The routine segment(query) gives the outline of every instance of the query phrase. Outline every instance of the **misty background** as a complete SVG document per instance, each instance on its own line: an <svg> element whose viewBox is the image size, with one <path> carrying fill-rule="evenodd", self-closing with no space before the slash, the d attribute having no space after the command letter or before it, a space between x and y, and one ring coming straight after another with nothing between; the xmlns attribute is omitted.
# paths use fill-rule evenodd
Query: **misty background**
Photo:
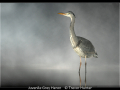
<svg viewBox="0 0 120 90"><path fill-rule="evenodd" d="M1 3L1 62L1 86L14 86L47 85L59 85L57 86L72 85L79 86L79 80L78 73L80 61L79 57L72 48L71 46L69 34L70 18L58 14L56 13L62 12L66 12L71 11L76 15L74 29L77 36L83 37L91 41L95 48L98 54L98 58L87 58L87 85L92 86L119 86L119 3ZM81 75L82 81L84 86L84 74L85 60L86 59L82 58Z"/></svg>

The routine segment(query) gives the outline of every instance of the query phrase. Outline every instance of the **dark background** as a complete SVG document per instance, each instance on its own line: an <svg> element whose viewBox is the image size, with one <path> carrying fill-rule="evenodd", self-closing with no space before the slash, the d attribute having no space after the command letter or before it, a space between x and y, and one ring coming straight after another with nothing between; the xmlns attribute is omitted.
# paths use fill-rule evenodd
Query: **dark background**
<svg viewBox="0 0 120 90"><path fill-rule="evenodd" d="M87 58L87 86L97 86L95 87L103 86L119 86L119 3L1 3L1 86L5 87L10 86L26 86L47 85L61 86L68 85L79 86L79 77L78 72L80 60L79 56L73 50L70 43L69 34L70 18L56 14L62 12L66 12L70 11L74 12L75 16L76 16L74 29L77 36L84 37L92 42L98 54L98 58ZM81 75L82 81L82 85L84 85L85 71L84 58L82 58Z"/></svg>

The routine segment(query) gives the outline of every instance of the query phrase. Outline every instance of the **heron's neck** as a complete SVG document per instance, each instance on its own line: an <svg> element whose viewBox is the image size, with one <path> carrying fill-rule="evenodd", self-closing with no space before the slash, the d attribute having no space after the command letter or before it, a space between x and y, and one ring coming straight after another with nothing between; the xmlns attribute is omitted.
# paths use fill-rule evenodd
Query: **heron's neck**
<svg viewBox="0 0 120 90"><path fill-rule="evenodd" d="M78 42L78 40L75 33L74 29L75 17L71 17L70 30L70 40L72 44L73 47L76 47Z"/></svg>

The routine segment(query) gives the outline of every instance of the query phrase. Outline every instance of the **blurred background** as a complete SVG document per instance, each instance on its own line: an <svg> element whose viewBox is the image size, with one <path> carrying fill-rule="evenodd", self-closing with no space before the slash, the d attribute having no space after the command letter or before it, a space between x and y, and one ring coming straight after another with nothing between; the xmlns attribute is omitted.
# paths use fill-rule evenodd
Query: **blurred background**
<svg viewBox="0 0 120 90"><path fill-rule="evenodd" d="M75 14L76 18L75 19L75 23L74 27L76 35L83 37L91 41L95 48L98 54L98 58L87 58L87 73L86 77L87 81L86 84L87 86L100 87L105 86L109 87L115 86L119 86L119 3L1 3L1 62L1 86L5 87L12 86L12 87L23 86L27 87L30 86L39 86L46 85L63 86L68 85L75 86L79 86L79 75L78 73L79 69L80 59L71 46L69 34L70 18L56 14L60 12L65 12L71 11ZM85 60L86 59L82 58L81 74L82 84L84 87L85 81L84 83L85 75Z"/></svg>

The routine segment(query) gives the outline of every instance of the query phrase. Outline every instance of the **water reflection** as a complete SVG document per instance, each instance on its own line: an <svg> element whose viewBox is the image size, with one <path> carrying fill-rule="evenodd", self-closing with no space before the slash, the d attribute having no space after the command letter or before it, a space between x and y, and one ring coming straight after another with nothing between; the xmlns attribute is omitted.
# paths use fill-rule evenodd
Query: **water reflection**
<svg viewBox="0 0 120 90"><path fill-rule="evenodd" d="M86 69L87 63L85 63L85 88L86 86L86 73L87 73ZM81 68L79 66L79 76L80 86L81 88L81 81L80 70Z"/></svg>
<svg viewBox="0 0 120 90"><path fill-rule="evenodd" d="M2 71L1 76L1 82L3 87L11 87L9 86L16 87L21 87L38 86L72 86L81 86L81 88L86 86L86 87L90 86L94 87L111 86L117 86L118 88L119 82L119 68L117 67L113 67L109 66L103 67L102 68L98 65L99 66L89 67L89 66L88 62L86 66L85 63L84 63L83 68L82 66L79 73L79 66L77 70L78 72L77 74L76 71L77 66L74 70L53 69L49 69L33 68L27 66L15 67L15 68L8 66L2 66L1 71ZM96 71L93 70L97 69L96 70ZM89 76L89 78L86 77ZM84 66L85 65L85 68ZM94 68L95 67L97 68ZM12 74L9 74L10 73Z"/></svg>

